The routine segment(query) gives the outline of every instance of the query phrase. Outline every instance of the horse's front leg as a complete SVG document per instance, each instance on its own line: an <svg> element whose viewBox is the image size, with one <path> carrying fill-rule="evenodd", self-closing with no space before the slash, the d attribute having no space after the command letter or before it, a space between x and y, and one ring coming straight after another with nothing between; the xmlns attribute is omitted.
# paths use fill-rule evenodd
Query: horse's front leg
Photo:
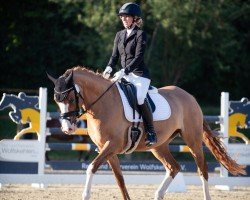
<svg viewBox="0 0 250 200"><path fill-rule="evenodd" d="M85 188L82 195L83 200L88 200L90 199L91 187L93 176L94 174L102 163L104 163L107 159L109 157L114 155L114 146L116 145L111 145L110 141L107 141L104 145L99 154L91 163L88 167L86 171L86 183Z"/></svg>
<svg viewBox="0 0 250 200"><path fill-rule="evenodd" d="M113 171L114 174L118 185L122 193L123 197L124 200L130 200L130 198L126 187L125 184L124 180L120 166L119 160L117 156L118 155L115 155L111 157L108 160L108 162Z"/></svg>

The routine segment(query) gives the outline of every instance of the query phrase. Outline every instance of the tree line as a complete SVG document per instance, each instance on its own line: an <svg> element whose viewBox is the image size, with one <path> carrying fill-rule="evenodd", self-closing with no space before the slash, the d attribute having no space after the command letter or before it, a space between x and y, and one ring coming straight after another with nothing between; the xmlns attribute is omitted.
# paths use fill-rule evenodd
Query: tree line
<svg viewBox="0 0 250 200"><path fill-rule="evenodd" d="M232 0L205 1L197 0L142 0L137 2L141 7L144 24L142 28L146 31L148 40L145 61L152 75L152 81L155 86L160 87L167 85L176 85L186 90L195 96L201 103L218 105L221 91L229 91L231 99L237 100L244 96L248 98L250 93L249 74L250 14L250 1ZM0 88L2 92L7 88L36 89L41 86L50 88L52 87L46 77L45 70L58 77L67 69L77 65L100 71L104 70L112 52L113 42L116 32L123 28L117 15L118 9L127 1L119 0L102 0L98 1L90 0L23 0L19 1L13 0L1 1L0 8L0 35L1 39L0 46Z"/></svg>

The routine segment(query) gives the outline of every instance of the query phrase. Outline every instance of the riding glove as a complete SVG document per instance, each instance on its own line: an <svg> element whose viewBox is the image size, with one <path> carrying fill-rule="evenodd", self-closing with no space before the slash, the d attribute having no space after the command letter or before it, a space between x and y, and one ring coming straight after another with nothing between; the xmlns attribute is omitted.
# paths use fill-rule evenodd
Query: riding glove
<svg viewBox="0 0 250 200"><path fill-rule="evenodd" d="M107 79L109 78L112 71L112 68L109 66L107 66L103 73L103 77Z"/></svg>
<svg viewBox="0 0 250 200"><path fill-rule="evenodd" d="M126 70L122 69L121 70L115 73L113 79L112 77L112 81L117 81L118 79L118 81L125 75L125 71Z"/></svg>

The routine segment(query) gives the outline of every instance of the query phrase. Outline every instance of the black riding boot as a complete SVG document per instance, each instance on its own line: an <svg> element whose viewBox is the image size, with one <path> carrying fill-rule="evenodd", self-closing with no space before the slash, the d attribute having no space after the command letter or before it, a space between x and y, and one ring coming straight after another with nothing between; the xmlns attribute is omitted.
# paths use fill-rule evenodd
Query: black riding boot
<svg viewBox="0 0 250 200"><path fill-rule="evenodd" d="M144 124L144 127L147 134L145 144L146 142L146 146L150 146L156 143L157 141L156 135L153 124L153 118L151 108L148 101L146 100L145 99L144 104L138 106L141 112Z"/></svg>

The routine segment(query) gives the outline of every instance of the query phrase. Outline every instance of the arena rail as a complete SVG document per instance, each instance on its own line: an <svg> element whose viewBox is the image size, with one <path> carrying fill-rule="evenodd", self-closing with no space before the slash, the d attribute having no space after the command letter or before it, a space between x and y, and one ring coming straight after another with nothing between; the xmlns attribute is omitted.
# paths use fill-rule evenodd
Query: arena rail
<svg viewBox="0 0 250 200"><path fill-rule="evenodd" d="M47 113L47 88L39 88L39 94L40 124L39 139L30 141L24 140L4 140L0 141L0 184L21 183L36 183L41 187L47 184L76 184L74 183L82 184L85 179L85 174L61 174L45 173L45 150L54 149L93 150L96 146L89 144L60 144L46 143L46 136L52 134L61 134L59 128L47 128L46 123L48 118L55 118L60 115L57 113ZM216 122L220 124L220 132L222 133L225 146L231 153L234 157L238 158L240 164L250 165L249 145L239 144L228 144L228 138L229 94L225 92L221 92L221 112L220 116L206 116L206 120L212 122ZM231 177L226 170L221 166L220 169L220 176L211 176L208 182L213 185L223 185L222 189L229 189L233 186L238 185L249 185L250 181L248 177ZM154 184L160 183L164 174L156 173L147 173L147 176L143 176L136 174L125 173L125 181L128 183L139 184L143 183ZM104 184L114 184L115 182L113 176L105 173L106 174L98 174L95 178L95 183ZM198 176L188 176L184 175L185 184L200 185L201 182ZM172 146L170 150L186 152L188 148L183 145L181 146ZM25 172L16 170L15 173L9 174L3 171L8 168L20 169L23 168L27 170ZM171 186L175 192L178 187L178 177L173 184L172 183L169 191L171 191ZM77 134L82 135L86 135L87 133L86 129L83 129Z"/></svg>

